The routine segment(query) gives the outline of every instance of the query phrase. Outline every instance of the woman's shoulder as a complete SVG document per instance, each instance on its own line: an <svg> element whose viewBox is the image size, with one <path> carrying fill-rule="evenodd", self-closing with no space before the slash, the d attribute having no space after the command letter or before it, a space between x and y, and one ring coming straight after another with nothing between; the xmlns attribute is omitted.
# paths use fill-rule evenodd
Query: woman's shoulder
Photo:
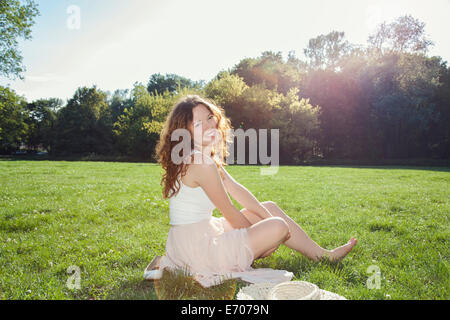
<svg viewBox="0 0 450 320"><path fill-rule="evenodd" d="M214 160L210 157L197 150L193 150L191 153L191 162L185 163L185 174L182 179L182 181L185 185L192 186L199 186L197 180L203 175L209 176L212 172L209 170L217 170Z"/></svg>

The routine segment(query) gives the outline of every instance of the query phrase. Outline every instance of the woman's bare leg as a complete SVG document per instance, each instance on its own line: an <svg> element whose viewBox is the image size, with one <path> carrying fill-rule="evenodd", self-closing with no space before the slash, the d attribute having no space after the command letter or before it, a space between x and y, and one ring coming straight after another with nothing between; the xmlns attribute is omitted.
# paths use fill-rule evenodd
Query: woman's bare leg
<svg viewBox="0 0 450 320"><path fill-rule="evenodd" d="M272 217L260 221L253 224L247 230L254 255L256 259L261 258L264 253L271 250L275 250L281 244L286 241L286 240L289 235L289 228L286 222L282 218L276 217Z"/></svg>
<svg viewBox="0 0 450 320"><path fill-rule="evenodd" d="M263 202L262 203L274 217L281 217L289 226L291 236L288 240L284 242L285 245L299 252L312 260L317 261L324 257L328 257L332 261L337 261L345 257L357 243L357 239L351 238L348 243L333 250L327 250L321 247L309 237L297 223L293 220L275 203L271 201ZM246 209L242 209L241 211L251 223L254 223L262 220L258 215ZM266 251L261 257L271 254L276 248L272 248Z"/></svg>
<svg viewBox="0 0 450 320"><path fill-rule="evenodd" d="M259 216L252 212L245 209L242 209L241 211L246 217L252 225L254 225L262 220ZM258 259L263 258L268 256L278 249L279 246L282 242L272 247L258 256L255 255L255 259Z"/></svg>

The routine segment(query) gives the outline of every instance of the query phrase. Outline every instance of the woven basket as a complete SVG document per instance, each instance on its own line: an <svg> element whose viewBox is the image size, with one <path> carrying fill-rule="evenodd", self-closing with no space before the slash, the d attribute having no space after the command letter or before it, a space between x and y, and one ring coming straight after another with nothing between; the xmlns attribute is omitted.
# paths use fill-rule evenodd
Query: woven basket
<svg viewBox="0 0 450 320"><path fill-rule="evenodd" d="M274 287L274 283L255 283L240 289L236 297L237 300L267 300L267 298L268 294L273 287Z"/></svg>
<svg viewBox="0 0 450 320"><path fill-rule="evenodd" d="M279 297L274 297L270 298L269 295L270 291L278 284L270 283L256 283L244 287L240 289L236 296L236 300L259 300L278 299L282 299ZM314 296L315 300L346 300L346 298L335 293L324 290L319 288L319 295L315 297ZM300 290L304 291L306 285L301 285L297 284L296 290L291 290L288 294L289 296L284 298L287 300L297 299L300 294L295 291ZM301 282L299 281L292 281L295 282ZM286 293L288 291L283 291Z"/></svg>
<svg viewBox="0 0 450 320"><path fill-rule="evenodd" d="M267 297L268 300L320 300L320 291L318 287L314 284L308 282L302 281L291 281L289 282L285 282L278 284L271 289L268 294Z"/></svg>

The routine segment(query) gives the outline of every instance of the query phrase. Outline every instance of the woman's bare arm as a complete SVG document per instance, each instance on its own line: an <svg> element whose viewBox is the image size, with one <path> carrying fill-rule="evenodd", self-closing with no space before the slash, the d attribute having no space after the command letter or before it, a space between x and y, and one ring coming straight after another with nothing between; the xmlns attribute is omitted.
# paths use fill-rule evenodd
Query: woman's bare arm
<svg viewBox="0 0 450 320"><path fill-rule="evenodd" d="M207 195L217 208L231 225L235 229L250 227L252 224L247 219L233 204L226 191L218 170L216 164L209 164L204 161L200 164L191 164L189 169L195 178L195 180L203 189Z"/></svg>
<svg viewBox="0 0 450 320"><path fill-rule="evenodd" d="M224 179L223 183L226 189L237 202L245 208L257 214L263 219L267 218L272 216L270 212L264 207L248 189L233 179L229 173L222 167L223 171L225 175L225 179Z"/></svg>

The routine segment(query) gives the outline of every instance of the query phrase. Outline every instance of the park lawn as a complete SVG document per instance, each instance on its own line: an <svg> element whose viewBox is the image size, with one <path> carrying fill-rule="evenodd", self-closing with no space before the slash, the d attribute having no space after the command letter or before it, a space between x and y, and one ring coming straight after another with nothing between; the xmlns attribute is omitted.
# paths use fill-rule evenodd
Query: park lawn
<svg viewBox="0 0 450 320"><path fill-rule="evenodd" d="M152 283L142 280L142 272L153 256L164 254L166 236L169 229L168 200L162 200L160 182L162 170L158 164L143 163L42 161L0 161L0 299L155 299L171 297ZM256 261L254 267L267 267L292 271L295 279L314 282L322 289L335 292L349 299L449 299L449 248L450 168L407 167L281 166L275 175L260 175L259 166L229 166L228 170L233 177L251 191L259 201L273 200L304 229L318 244L329 249L346 243L352 235L360 241L347 258L338 264L322 262L314 263L283 245L272 256ZM182 291L174 289L177 299L211 299L234 296L237 290L244 285L241 281L228 281L222 286L206 290ZM79 289L73 288L77 274L67 273L73 265L79 270ZM233 200L238 209L243 208ZM220 216L216 208L214 216Z"/></svg>

